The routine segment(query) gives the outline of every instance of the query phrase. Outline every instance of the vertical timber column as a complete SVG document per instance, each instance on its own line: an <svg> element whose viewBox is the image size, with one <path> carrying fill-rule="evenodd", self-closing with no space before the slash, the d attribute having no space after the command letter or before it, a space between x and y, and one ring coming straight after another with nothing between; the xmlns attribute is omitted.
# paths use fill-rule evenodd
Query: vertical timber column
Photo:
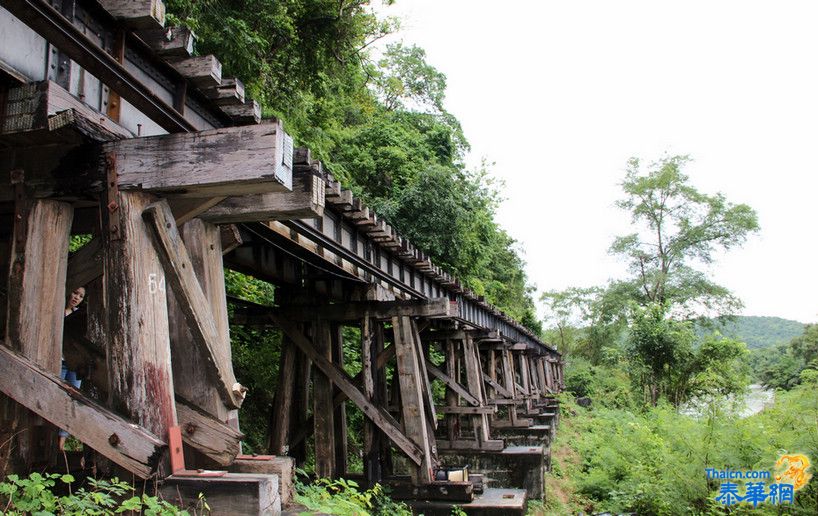
<svg viewBox="0 0 818 516"><path fill-rule="evenodd" d="M314 426L315 460L315 471L318 477L332 477L335 472L335 453L333 395L333 385L329 378L316 367L313 372L313 404ZM332 344L331 325L325 321L313 321L313 341L316 351L332 362Z"/></svg>
<svg viewBox="0 0 818 516"><path fill-rule="evenodd" d="M430 441L434 436L429 434L424 405L423 386L421 380L421 369L418 363L418 354L415 348L420 344L415 341L410 318L406 316L392 317L392 323L396 348L397 368L400 390L402 421L407 437L419 445L423 453L422 465L412 468L412 482L416 484L425 484L432 482L432 457Z"/></svg>
<svg viewBox="0 0 818 516"><path fill-rule="evenodd" d="M485 400L481 384L483 383L480 366L475 344L471 336L467 333L463 341L463 351L467 380L467 386L469 391L480 401L481 405L485 405ZM472 416L472 421L475 437L478 443L482 444L490 439L488 417L485 413Z"/></svg>
<svg viewBox="0 0 818 516"><path fill-rule="evenodd" d="M500 349L502 361L504 386L512 395L512 398L517 399L515 384L514 386L515 380L511 355L511 351L508 349ZM511 423L513 425L517 425L517 409L516 405L512 404L507 406Z"/></svg>
<svg viewBox="0 0 818 516"><path fill-rule="evenodd" d="M64 313L66 297L65 292L69 233L74 210L70 204L48 200L40 200L29 203L23 198L15 202L15 220L8 281L8 304L6 334L6 344L45 369L58 376L60 370ZM35 462L48 460L56 442L52 427L24 408L4 399L6 417L0 417L0 474L6 467L10 449L13 453L12 462L26 470ZM38 436L45 440L38 443Z"/></svg>
<svg viewBox="0 0 818 516"><path fill-rule="evenodd" d="M556 392L555 384L553 374L552 364L550 359L546 358L544 361L544 365L546 380L546 382L550 390L554 393Z"/></svg>
<svg viewBox="0 0 818 516"><path fill-rule="evenodd" d="M272 414L269 449L272 454L279 455L288 455L289 449L291 422L293 411L293 397L296 378L296 349L294 343L284 334L282 338L278 385L276 389Z"/></svg>
<svg viewBox="0 0 818 516"><path fill-rule="evenodd" d="M333 419L335 443L334 442L335 460L335 469L334 476L340 478L345 477L347 472L347 461L348 454L347 441L347 422L345 401L334 408L334 414ZM333 362L343 369L344 364L343 339L343 326L340 324L331 324L331 341ZM333 400L335 395L341 392L337 387L333 389Z"/></svg>
<svg viewBox="0 0 818 516"><path fill-rule="evenodd" d="M180 232L196 276L209 305L220 338L213 348L214 358L232 372L232 362L222 253L221 234L218 226L197 219L193 219L183 225ZM218 419L238 429L238 411L228 409L224 404L215 386L203 372L207 370L205 359L192 339L187 323L173 292L168 292L167 296L172 354L172 362L175 393Z"/></svg>
<svg viewBox="0 0 818 516"><path fill-rule="evenodd" d="M529 377L528 357L525 352L519 352L517 355L519 362L519 368L521 380L521 385L525 393L527 393L525 403L527 412L530 412L532 407L531 397L532 389Z"/></svg>
<svg viewBox="0 0 818 516"><path fill-rule="evenodd" d="M375 401L375 373L377 369L375 359L377 355L376 342L373 337L372 324L373 322L367 313L361 321L361 333L363 390L366 399L371 402ZM364 418L364 455L363 460L364 474L369 486L381 480L380 464L378 457L378 429L368 418Z"/></svg>
<svg viewBox="0 0 818 516"><path fill-rule="evenodd" d="M113 409L163 439L168 439L168 430L177 424L171 363L169 329L164 273L141 212L155 199L151 195L136 191L124 191L111 195L114 199L102 205L103 221L104 269L105 293L107 298L108 364L110 387L109 400Z"/></svg>
<svg viewBox="0 0 818 516"><path fill-rule="evenodd" d="M544 359L542 356L538 356L535 360L536 373L537 375L541 393L541 397L546 397L548 393L548 388L544 368Z"/></svg>
<svg viewBox="0 0 818 516"><path fill-rule="evenodd" d="M446 372L449 377L455 381L459 381L458 374L458 364L455 346L455 341L447 338L445 342L446 360ZM459 414L449 414L446 416L447 424L447 436L451 446L457 438L459 433ZM452 388L446 388L446 405L451 407L459 405L459 396Z"/></svg>

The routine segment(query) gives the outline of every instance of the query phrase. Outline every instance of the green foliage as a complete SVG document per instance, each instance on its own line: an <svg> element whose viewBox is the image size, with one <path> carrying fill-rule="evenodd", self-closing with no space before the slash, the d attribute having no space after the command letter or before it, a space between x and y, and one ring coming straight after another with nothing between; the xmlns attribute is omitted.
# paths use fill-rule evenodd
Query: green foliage
<svg viewBox="0 0 818 516"><path fill-rule="evenodd" d="M803 334L796 337L786 344L779 344L775 348L764 350L758 350L753 357L753 367L757 371L761 381L769 387L781 389L790 389L802 382L802 373L811 371L818 370L818 325L807 325L804 329Z"/></svg>
<svg viewBox="0 0 818 516"><path fill-rule="evenodd" d="M375 515L384 515L411 516L412 512L405 504L391 500L386 489L378 483L369 490L360 491L359 486L355 481L343 479L332 480L321 478L308 485L297 480L295 501L313 511L329 514L356 516Z"/></svg>
<svg viewBox="0 0 818 516"><path fill-rule="evenodd" d="M712 264L716 250L728 250L744 243L749 234L757 232L759 228L755 211L747 205L729 203L722 194L708 195L700 192L690 185L682 169L691 159L687 156L666 156L650 165L648 172L643 172L638 158L629 159L627 173L622 185L625 197L616 204L631 214L633 223L641 226L641 231L616 238L610 249L610 253L622 256L628 261L632 274L633 295L640 304L651 302L669 305L687 316L703 309L720 313L731 313L741 304L727 289L714 283L702 272L694 267L698 264Z"/></svg>
<svg viewBox="0 0 818 516"><path fill-rule="evenodd" d="M786 343L803 333L805 325L801 322L775 317L743 316L733 316L728 318L719 318L707 321L709 326L714 326L724 335L745 342L749 350L770 348L780 343ZM699 325L696 330L699 335L705 334L709 329Z"/></svg>
<svg viewBox="0 0 818 516"><path fill-rule="evenodd" d="M549 513L603 512L649 514L724 514L723 509L714 501L720 482L706 479L705 468L743 470L752 469L772 471L777 458L783 453L803 453L810 457L818 456L818 433L814 424L818 416L818 398L814 394L817 383L797 387L789 392L778 392L774 405L755 415L742 419L717 400L712 400L705 414L698 418L682 415L665 403L640 411L616 408L605 403L595 403L591 409L583 409L569 400L565 401L560 431L552 448L556 458L572 455L577 457L560 476L571 480L573 506ZM818 485L812 482L796 495L796 504L784 514L814 514L818 508ZM780 514L774 505L761 505L752 514ZM818 381L818 374L807 373L810 382ZM744 514L748 506L739 506L735 512Z"/></svg>
<svg viewBox="0 0 818 516"><path fill-rule="evenodd" d="M17 475L9 475L4 482L0 483L0 516L14 516L26 514L45 515L61 514L66 515L111 515L134 511L150 516L189 515L188 511L182 510L171 504L154 496L136 494L133 486L116 478L109 480L98 480L91 478L87 480L89 489L81 487L72 493L71 486L76 480L69 474L45 474L33 473L27 478L21 478ZM201 495L196 509L209 512L209 507ZM60 496L54 492L68 490L68 495Z"/></svg>

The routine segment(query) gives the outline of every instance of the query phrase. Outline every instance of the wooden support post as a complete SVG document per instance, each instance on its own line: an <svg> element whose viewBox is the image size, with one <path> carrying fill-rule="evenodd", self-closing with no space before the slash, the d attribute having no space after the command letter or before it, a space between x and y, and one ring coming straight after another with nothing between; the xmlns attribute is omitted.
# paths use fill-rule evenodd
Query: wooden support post
<svg viewBox="0 0 818 516"><path fill-rule="evenodd" d="M191 335L190 342L195 343L189 350L196 350L210 377L203 380L212 382L225 405L232 410L241 407L246 390L236 382L230 357L230 349L224 334L227 332L226 307L218 306L219 311L224 310L217 323L201 285L197 279L190 257L176 227L171 211L166 201L160 201L150 205L143 210L143 218L147 221L152 242L177 302L179 310L183 315ZM219 275L219 271L212 270L210 280L215 279L223 285L223 276L214 277ZM214 297L222 294L214 292ZM213 241L217 242L213 234ZM219 298L218 305L222 302Z"/></svg>
<svg viewBox="0 0 818 516"><path fill-rule="evenodd" d="M378 347L378 341L373 332L373 321L367 314L361 322L362 370L363 390L365 398L374 404L376 403L375 381L380 372L376 365L376 358L379 352ZM364 423L364 455L363 459L364 473L368 485L373 485L382 479L379 456L380 452L380 432L370 420L366 419Z"/></svg>
<svg viewBox="0 0 818 516"><path fill-rule="evenodd" d="M552 364L550 360L544 359L545 362L544 367L546 379L546 382L552 393L553 392L557 392L555 383L554 378Z"/></svg>
<svg viewBox="0 0 818 516"><path fill-rule="evenodd" d="M434 437L428 433L424 403L423 385L420 378L421 371L417 353L415 349L416 345L409 317L392 317L392 323L395 341L398 375L400 385L402 422L407 435L421 447L422 453L422 461L418 468L414 468L411 474L413 483L418 484L430 483L433 479L433 460L430 442Z"/></svg>
<svg viewBox="0 0 818 516"><path fill-rule="evenodd" d="M216 226L194 218L184 225L180 232L196 277L210 309L216 332L212 350L214 359L224 364L224 368L233 374L222 254L220 229ZM221 399L218 389L203 371L207 370L207 364L185 321L185 316L175 296L168 294L168 308L171 325L170 339L173 357L173 375L176 394L187 400L193 405L222 422L233 420L238 431L236 412L228 408ZM226 450L198 450L214 460L223 463ZM237 454L240 450L234 446L229 452Z"/></svg>
<svg viewBox="0 0 818 516"><path fill-rule="evenodd" d="M345 401L339 404L335 404L333 417L334 433L335 471L333 476L336 478L346 478L348 455L347 421ZM330 324L331 334L332 361L342 369L344 365L343 336L343 327L339 324ZM341 393L337 387L333 389L333 399Z"/></svg>
<svg viewBox="0 0 818 516"><path fill-rule="evenodd" d="M292 342L287 336L283 336L282 342L278 381L270 425L271 430L269 446L270 452L276 455L288 455L290 439L291 420L294 398L293 393L297 377L296 366L296 356L297 350ZM308 377L302 381L308 382Z"/></svg>
<svg viewBox="0 0 818 516"><path fill-rule="evenodd" d="M523 352L519 352L517 356L519 361L519 369L522 389L527 396L525 403L526 407L526 412L530 412L532 406L531 401L532 388L529 378L528 356Z"/></svg>
<svg viewBox="0 0 818 516"><path fill-rule="evenodd" d="M284 331L310 360L359 407L366 417L370 419L416 464L420 465L424 456L418 445L401 431L396 421L382 408L374 405L368 401L360 390L353 384L345 373L318 351L311 341L290 321L271 314L270 316L278 327Z"/></svg>
<svg viewBox="0 0 818 516"><path fill-rule="evenodd" d="M503 383L504 387L511 395L511 399L516 399L516 394L514 373L510 350L506 349L500 350L503 373ZM509 417L512 425L517 425L517 409L516 405L512 404L508 406Z"/></svg>
<svg viewBox="0 0 818 516"><path fill-rule="evenodd" d="M299 348L296 353L296 373L293 379L294 389L292 409L293 413L291 418L290 435L304 428L307 423L307 416L311 404L310 395L310 381L312 374L312 360ZM306 460L306 448L303 440L301 442L292 444L289 450L289 454L296 459L298 464L303 464ZM300 327L296 326L294 331L300 331Z"/></svg>
<svg viewBox="0 0 818 516"><path fill-rule="evenodd" d="M468 389L477 396L481 406L485 403L482 392L482 370L479 363L479 359L476 355L475 345L468 333L463 342L463 353ZM484 443L490 439L489 431L488 418L487 414L472 415L472 422L475 438L478 443Z"/></svg>
<svg viewBox="0 0 818 516"><path fill-rule="evenodd" d="M167 438L169 430L177 424L171 364L168 317L162 264L152 244L149 231L142 218L142 212L154 199L150 194L139 192L118 192L109 188L108 196L103 196L101 211L103 215L103 239L107 320L107 358L110 383L110 400L115 410L160 437Z"/></svg>
<svg viewBox="0 0 818 516"><path fill-rule="evenodd" d="M455 345L455 341L448 339L445 341L446 363L447 373L450 378L457 379L457 359ZM448 413L446 417L447 427L447 434L449 442L453 442L458 438L459 434L460 419L458 414L454 413ZM459 406L459 398L455 390L450 385L446 392L446 403L447 407Z"/></svg>
<svg viewBox="0 0 818 516"><path fill-rule="evenodd" d="M70 204L44 200L29 202L23 191L22 177L17 178L21 180L15 185L19 196L15 201L15 218L9 275L6 337L6 344L48 372L58 375L60 369L65 298L68 240L73 211ZM48 460L56 443L56 438L51 427L43 427L42 422L28 412L6 401L11 421L3 422L1 417L0 448L0 473L3 472L7 450L13 448L15 462L27 469L34 461Z"/></svg>
<svg viewBox="0 0 818 516"><path fill-rule="evenodd" d="M385 348L384 323L373 323L373 352L375 357L374 386L374 393L373 404L378 407L383 407L388 401L388 387L386 367L388 361L385 357L381 362L381 356L394 358L395 348L392 344L387 351ZM378 454L380 473L379 481L393 474L393 464L391 450L389 441L383 431L378 431L372 448Z"/></svg>
<svg viewBox="0 0 818 516"><path fill-rule="evenodd" d="M332 477L335 472L335 451L334 426L333 393L331 380L321 369L314 370L313 381L313 403L315 451L315 472L318 477ZM312 326L313 330L313 341L316 352L331 364L332 352L331 348L332 344L331 329L329 323L324 321L315 321Z"/></svg>

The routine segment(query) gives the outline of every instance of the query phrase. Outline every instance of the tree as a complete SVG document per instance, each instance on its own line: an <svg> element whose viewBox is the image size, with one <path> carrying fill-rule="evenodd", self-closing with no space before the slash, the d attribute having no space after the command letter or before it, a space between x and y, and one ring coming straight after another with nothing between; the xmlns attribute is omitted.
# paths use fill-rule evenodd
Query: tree
<svg viewBox="0 0 818 516"><path fill-rule="evenodd" d="M622 185L626 197L617 202L617 206L630 212L633 223L639 226L638 232L616 238L610 249L611 253L627 258L633 276L630 282L635 300L643 305L650 303L668 304L682 315L687 316L703 312L730 313L741 306L741 302L724 287L714 283L696 266L712 264L716 250L728 250L744 243L749 235L759 230L756 212L745 204L729 203L722 194L706 195L691 186L681 168L691 160L688 156L667 156L650 165L647 171L643 171L637 158L629 159L626 177Z"/></svg>

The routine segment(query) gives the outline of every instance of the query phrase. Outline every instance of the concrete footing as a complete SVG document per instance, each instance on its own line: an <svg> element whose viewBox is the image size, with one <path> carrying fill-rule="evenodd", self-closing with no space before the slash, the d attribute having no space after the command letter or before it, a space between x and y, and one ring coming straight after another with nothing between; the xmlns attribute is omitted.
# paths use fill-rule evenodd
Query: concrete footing
<svg viewBox="0 0 818 516"><path fill-rule="evenodd" d="M183 472L168 477L161 482L158 490L164 499L195 514L204 512L199 496L201 492L209 507L211 516L255 515L278 516L281 512L281 500L279 496L279 479L277 475L229 473L223 472Z"/></svg>
<svg viewBox="0 0 818 516"><path fill-rule="evenodd" d="M541 500L544 494L545 448L540 445L535 446L509 446L499 452L442 450L439 457L442 465L454 467L468 465L471 472L483 475L487 488L516 488L523 487L529 499Z"/></svg>

